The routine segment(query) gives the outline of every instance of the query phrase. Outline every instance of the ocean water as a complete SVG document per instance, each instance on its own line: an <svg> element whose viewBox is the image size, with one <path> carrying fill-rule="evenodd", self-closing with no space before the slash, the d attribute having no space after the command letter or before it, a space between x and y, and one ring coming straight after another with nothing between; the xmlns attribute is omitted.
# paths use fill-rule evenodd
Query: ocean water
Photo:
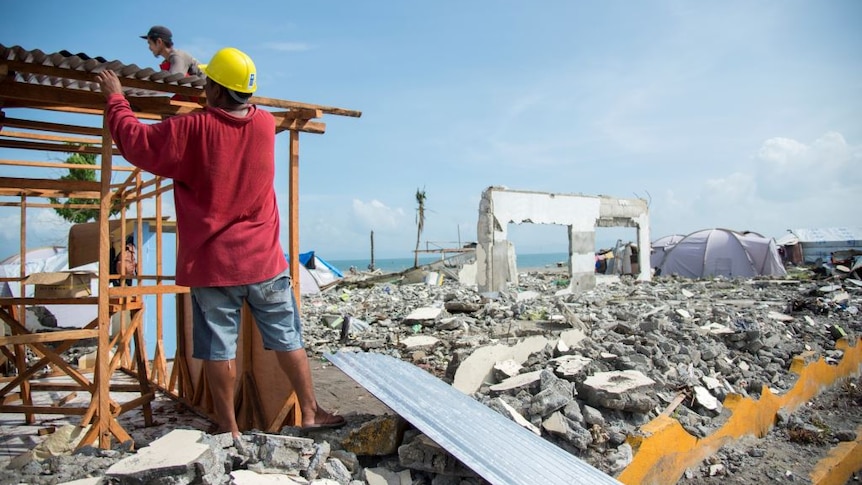
<svg viewBox="0 0 862 485"><path fill-rule="evenodd" d="M567 261L568 256L566 253L547 253L543 254L517 254L516 259L519 270L538 268L553 267L558 263ZM413 267L414 258L375 258L374 264L375 269L379 269L385 272L399 272ZM343 273L347 273L352 266L360 270L367 270L371 259L354 259L334 260L326 259L326 261L337 268ZM419 265L428 264L440 260L440 257L429 256L419 257Z"/></svg>

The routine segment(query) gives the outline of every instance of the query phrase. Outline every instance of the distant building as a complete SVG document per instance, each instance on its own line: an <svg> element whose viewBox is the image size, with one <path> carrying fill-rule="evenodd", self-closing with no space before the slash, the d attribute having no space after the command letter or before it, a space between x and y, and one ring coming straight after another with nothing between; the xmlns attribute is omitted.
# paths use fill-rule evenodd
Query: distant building
<svg viewBox="0 0 862 485"><path fill-rule="evenodd" d="M788 229L788 234L778 239L777 243L782 246L789 247L797 246L797 252L801 248L802 263L811 264L818 261L827 262L831 260L833 253L849 253L855 250L862 254L862 227L835 227L833 228L798 229Z"/></svg>

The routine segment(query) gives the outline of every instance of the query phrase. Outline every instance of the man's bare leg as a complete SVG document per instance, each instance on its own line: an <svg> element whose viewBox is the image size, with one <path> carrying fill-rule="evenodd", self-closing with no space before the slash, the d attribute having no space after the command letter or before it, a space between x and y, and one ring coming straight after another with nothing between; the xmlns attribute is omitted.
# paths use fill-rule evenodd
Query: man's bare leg
<svg viewBox="0 0 862 485"><path fill-rule="evenodd" d="M343 422L343 418L334 416L324 410L318 405L314 391L313 382L307 355L304 347L293 351L283 352L276 352L281 368L288 376L298 399L302 416L302 427L331 424L338 422Z"/></svg>
<svg viewBox="0 0 862 485"><path fill-rule="evenodd" d="M234 410L236 378L236 360L232 359L219 361L204 361L204 368L213 399L218 429L218 433L231 432L234 437L240 436Z"/></svg>

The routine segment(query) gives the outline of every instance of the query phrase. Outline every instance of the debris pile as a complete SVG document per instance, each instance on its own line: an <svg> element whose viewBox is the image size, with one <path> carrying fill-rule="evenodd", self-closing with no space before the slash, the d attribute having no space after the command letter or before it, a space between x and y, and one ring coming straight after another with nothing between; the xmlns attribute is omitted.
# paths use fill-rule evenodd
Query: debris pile
<svg viewBox="0 0 862 485"><path fill-rule="evenodd" d="M647 284L623 277L580 294L567 294L565 276L554 272L531 272L520 275L520 287L493 294L479 294L475 289L446 280L442 284L382 282L365 286L335 286L322 293L303 296L304 335L309 353L317 357L327 352L362 351L385 353L418 366L612 476L631 463L633 451L626 438L637 435L640 427L661 414L674 416L692 436L707 436L728 418L722 402L729 393L757 398L765 387L778 395L794 386L797 376L788 370L794 356L838 362L843 357L835 342L843 337L854 343L862 333L862 283L851 278L822 281L786 279L692 280L661 277ZM232 472L234 483L262 483L244 473L280 474L302 483L329 484L378 483L479 484L483 481L395 415L309 436L294 428L283 428L281 436L247 432L239 441L200 433L201 446L209 448L205 466L173 468L172 483L227 483ZM113 459L118 465L144 453L92 450L30 463L13 473L16 480L27 474L27 483L57 483L59 463L74 464L79 473L68 478L109 475L124 483L143 483L121 480L103 467L97 471L83 464L89 459ZM862 422L858 405L849 407L845 425L819 434L802 426L779 425L778 430L802 440L807 435L827 443L855 438L855 427ZM741 452L722 451L700 474L733 474ZM685 479L693 479L699 472L692 470ZM11 476L4 470L0 482Z"/></svg>

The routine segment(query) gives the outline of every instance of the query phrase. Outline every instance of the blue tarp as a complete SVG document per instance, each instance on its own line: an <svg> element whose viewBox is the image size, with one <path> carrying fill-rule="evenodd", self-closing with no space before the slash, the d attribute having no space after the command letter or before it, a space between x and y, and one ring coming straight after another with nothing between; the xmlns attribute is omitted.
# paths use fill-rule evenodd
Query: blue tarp
<svg viewBox="0 0 862 485"><path fill-rule="evenodd" d="M308 252L299 254L298 258L301 264L311 269L315 269L315 265L318 263L322 264L331 271L339 278L343 278L344 276L339 269L329 263L318 256L316 256L314 251L310 251Z"/></svg>

